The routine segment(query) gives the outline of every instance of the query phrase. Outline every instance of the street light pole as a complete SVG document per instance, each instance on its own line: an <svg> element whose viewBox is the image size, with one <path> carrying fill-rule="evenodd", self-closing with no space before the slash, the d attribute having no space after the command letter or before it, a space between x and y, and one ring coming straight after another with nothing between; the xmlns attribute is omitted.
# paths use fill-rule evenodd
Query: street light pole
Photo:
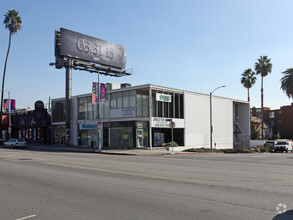
<svg viewBox="0 0 293 220"><path fill-rule="evenodd" d="M212 152L213 148L212 146L213 144L213 131L212 116L212 95L217 89L227 87L224 85L222 86L220 86L216 88L211 92L210 93L210 149Z"/></svg>
<svg viewBox="0 0 293 220"><path fill-rule="evenodd" d="M9 139L11 138L11 106L10 91L4 89L0 89L8 93L8 101L9 99L8 104L9 121L9 125L8 129ZM1 127L2 128L2 124L0 125ZM2 131L2 129L0 130ZM2 109L1 110L2 112Z"/></svg>

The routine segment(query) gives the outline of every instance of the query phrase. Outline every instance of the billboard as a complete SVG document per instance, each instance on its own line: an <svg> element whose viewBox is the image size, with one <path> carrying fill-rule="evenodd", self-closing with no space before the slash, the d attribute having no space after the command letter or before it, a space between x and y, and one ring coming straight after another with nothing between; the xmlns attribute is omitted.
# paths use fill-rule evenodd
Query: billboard
<svg viewBox="0 0 293 220"><path fill-rule="evenodd" d="M82 34L69 30L60 27L60 50L59 55L73 58L81 60L100 64L121 69L125 69L126 59L126 51L125 47L120 45L89 36Z"/></svg>
<svg viewBox="0 0 293 220"><path fill-rule="evenodd" d="M4 113L9 113L9 103L9 99L4 99ZM15 108L15 101L14 99L10 99L10 107L11 111L10 112L13 113L14 113L16 109Z"/></svg>

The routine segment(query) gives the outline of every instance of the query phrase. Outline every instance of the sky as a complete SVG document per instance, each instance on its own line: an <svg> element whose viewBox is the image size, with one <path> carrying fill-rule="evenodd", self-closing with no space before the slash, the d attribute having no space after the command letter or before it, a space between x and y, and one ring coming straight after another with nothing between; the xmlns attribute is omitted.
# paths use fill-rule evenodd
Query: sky
<svg viewBox="0 0 293 220"><path fill-rule="evenodd" d="M33 0L10 0L1 2L0 15L0 79L2 79L4 64L8 46L9 32L3 25L4 15L8 10L14 9L19 11L19 15L22 19L22 29L12 37L12 44L8 60L5 84L5 89L11 92L11 98L16 99L16 108L34 108L34 101L41 100L47 105L50 99L65 97L65 69L56 69L48 64L55 60L54 53L54 32L62 27L74 31L112 42L126 47L126 69L133 69L133 75L120 78L101 76L100 81L106 83L129 83L133 85L152 84L208 94L219 86L225 85L227 87L216 90L214 95L247 101L247 89L240 84L241 75L245 69L253 68L259 57L265 55L271 58L272 72L264 78L264 106L277 109L292 102L280 88L280 81L283 72L288 68L293 68L293 0L135 0L62 0L39 1ZM72 94L77 95L90 93L92 82L97 81L97 74L73 70L72 77ZM256 83L250 90L251 106L260 107L261 103L261 78L258 74Z"/></svg>

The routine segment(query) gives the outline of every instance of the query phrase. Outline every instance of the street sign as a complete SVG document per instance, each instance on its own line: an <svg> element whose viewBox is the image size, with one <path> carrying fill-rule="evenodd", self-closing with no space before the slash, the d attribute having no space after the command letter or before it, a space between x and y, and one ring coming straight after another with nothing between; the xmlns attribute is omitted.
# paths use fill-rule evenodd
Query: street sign
<svg viewBox="0 0 293 220"><path fill-rule="evenodd" d="M102 122L97 122L97 130L100 131L102 130Z"/></svg>
<svg viewBox="0 0 293 220"><path fill-rule="evenodd" d="M175 122L171 121L169 124L169 127L173 129L174 129L176 125Z"/></svg>

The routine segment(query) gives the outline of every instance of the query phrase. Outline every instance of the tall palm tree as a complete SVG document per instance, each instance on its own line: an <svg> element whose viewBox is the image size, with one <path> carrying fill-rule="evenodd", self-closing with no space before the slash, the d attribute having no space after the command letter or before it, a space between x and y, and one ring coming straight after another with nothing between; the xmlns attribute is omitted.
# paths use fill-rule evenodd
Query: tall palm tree
<svg viewBox="0 0 293 220"><path fill-rule="evenodd" d="M3 102L4 90L6 71L7 63L11 45L11 39L12 35L16 34L21 28L22 21L20 16L18 16L19 12L13 9L12 10L8 10L8 11L4 16L4 20L3 22L5 26L5 28L9 30L9 43L6 57L4 67L3 78L2 82L1 99L0 119L0 135L2 138L2 117L3 111L2 113L3 107Z"/></svg>
<svg viewBox="0 0 293 220"><path fill-rule="evenodd" d="M293 98L293 68L290 68L286 70L287 71L281 72L285 75L281 78L280 82L281 80L281 88L286 94L289 98Z"/></svg>
<svg viewBox="0 0 293 220"><path fill-rule="evenodd" d="M247 87L248 93L248 102L250 102L249 89L254 85L256 81L255 72L251 71L253 70L249 68L250 69L246 69L242 74L241 83L246 89Z"/></svg>
<svg viewBox="0 0 293 220"><path fill-rule="evenodd" d="M260 56L260 58L258 58L258 62L255 63L255 69L256 73L261 75L261 112L262 128L261 132L262 130L261 136L263 140L264 136L264 126L263 117L264 113L263 102L263 77L267 76L269 72L270 74L272 69L272 65L270 62L271 58L269 59L268 60L267 56Z"/></svg>

